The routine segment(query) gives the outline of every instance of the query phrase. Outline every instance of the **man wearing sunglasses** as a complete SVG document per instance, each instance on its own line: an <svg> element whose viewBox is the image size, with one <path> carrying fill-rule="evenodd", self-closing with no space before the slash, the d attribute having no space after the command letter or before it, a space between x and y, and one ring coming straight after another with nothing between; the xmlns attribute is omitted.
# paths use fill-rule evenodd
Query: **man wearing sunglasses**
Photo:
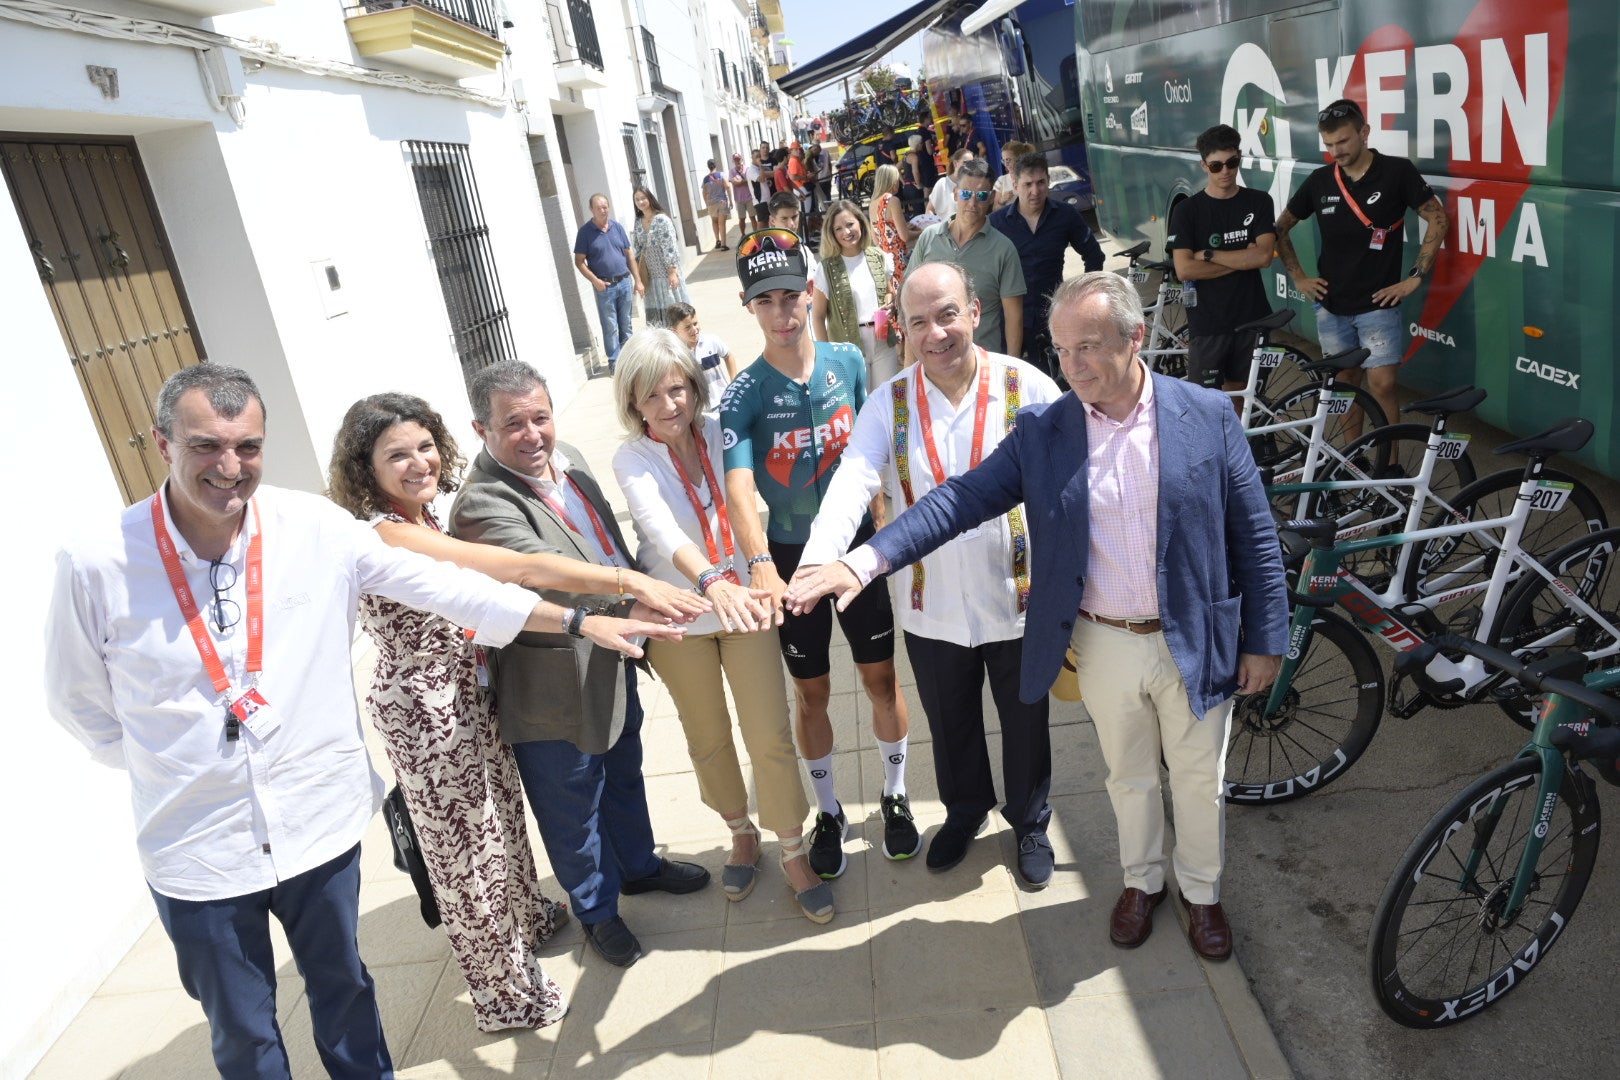
<svg viewBox="0 0 1620 1080"><path fill-rule="evenodd" d="M1315 170L1292 197L1277 222L1279 255L1297 287L1318 303L1317 322L1320 345L1326 355L1364 346L1373 354L1363 363L1368 387L1391 422L1399 413L1394 380L1406 343L1399 307L1432 269L1450 222L1441 202L1409 159L1380 154L1368 146L1370 128L1359 105L1342 98L1319 112L1319 133L1334 162ZM1294 225L1315 214L1320 232L1318 276L1307 275L1288 235ZM1408 270L1403 259L1404 219L1408 208L1416 210L1426 226L1419 253Z"/></svg>
<svg viewBox="0 0 1620 1080"><path fill-rule="evenodd" d="M951 262L966 270L975 284L975 293L981 308L980 323L973 337L976 344L992 352L1018 356L1023 352L1025 278L1017 248L999 231L988 226L993 196L993 182L988 161L978 158L963 163L957 170L956 210L948 220L931 225L920 234L908 264L912 269L933 262Z"/></svg>
<svg viewBox="0 0 1620 1080"><path fill-rule="evenodd" d="M1185 308L1189 327L1188 381L1233 391L1246 385L1253 343L1234 334L1235 327L1271 313L1260 271L1273 259L1276 236L1272 203L1268 194L1239 185L1240 133L1226 124L1204 130L1195 144L1206 179L1205 189L1178 203L1171 212L1168 244L1179 280L1197 283L1198 305Z"/></svg>

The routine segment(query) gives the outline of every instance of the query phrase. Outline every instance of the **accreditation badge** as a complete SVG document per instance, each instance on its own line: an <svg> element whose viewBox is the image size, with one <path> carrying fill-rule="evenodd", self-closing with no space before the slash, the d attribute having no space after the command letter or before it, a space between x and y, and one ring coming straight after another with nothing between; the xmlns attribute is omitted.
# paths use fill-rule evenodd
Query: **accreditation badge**
<svg viewBox="0 0 1620 1080"><path fill-rule="evenodd" d="M262 742L280 726L279 714L275 712L257 688L251 688L229 705L229 713L258 740Z"/></svg>

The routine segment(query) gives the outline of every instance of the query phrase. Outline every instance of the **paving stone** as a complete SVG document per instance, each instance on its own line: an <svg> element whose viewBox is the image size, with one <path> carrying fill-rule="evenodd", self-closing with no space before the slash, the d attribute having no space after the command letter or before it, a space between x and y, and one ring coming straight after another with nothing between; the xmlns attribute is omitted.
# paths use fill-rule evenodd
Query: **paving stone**
<svg viewBox="0 0 1620 1080"><path fill-rule="evenodd" d="M762 1031L732 1046L718 1041L710 1075L713 1080L758 1080L763 1077L782 1078L814 1074L846 1080L877 1080L879 1073L875 1029L871 1023L799 1033Z"/></svg>
<svg viewBox="0 0 1620 1080"><path fill-rule="evenodd" d="M875 917L872 924L873 971L876 984L876 1016L879 1022L982 1008L987 1003L1013 1008L1037 1002L1036 989L1015 904L1010 896L961 898L947 905L924 905Z"/></svg>
<svg viewBox="0 0 1620 1080"><path fill-rule="evenodd" d="M426 1067L437 1063L468 1067L477 1066L504 1069L503 1075L523 1075L518 1066L537 1067L543 1076L554 1053L562 1029L559 1023L542 1029L522 1028L484 1034L477 1028L469 991L457 966L448 963L440 977L409 1046L394 1046L395 1063L403 1068ZM570 1001L581 974L583 945L553 946L541 951L542 970L562 988Z"/></svg>
<svg viewBox="0 0 1620 1080"><path fill-rule="evenodd" d="M1043 1080L1059 1076L1052 1043L1040 1009L1031 1007L993 1006L958 1013L879 1022L876 1026L880 1075L886 1080L946 1080L950 1078L980 1080L989 1077ZM1110 1069L1090 1075L1115 1077L1123 1074Z"/></svg>
<svg viewBox="0 0 1620 1080"><path fill-rule="evenodd" d="M804 918L728 927L725 942L725 959L714 1035L717 1045L742 1044L757 1035L858 1025L869 1026L873 1016L873 972L869 924L859 917L849 917L820 927Z"/></svg>
<svg viewBox="0 0 1620 1080"><path fill-rule="evenodd" d="M1148 993L1133 992L1127 996L1088 998L1048 1007L1046 1017L1065 1079L1097 1077L1098 1063L1107 1062L1110 1075L1171 1080L1246 1080L1248 1074L1207 987Z"/></svg>
<svg viewBox="0 0 1620 1080"><path fill-rule="evenodd" d="M582 972L573 993L570 1014L562 1026L555 1062L572 1070L588 1057L611 1052L675 1047L711 1041L723 957L721 951L725 931L719 927L653 936L638 934L646 954L628 970L614 967L587 948Z"/></svg>

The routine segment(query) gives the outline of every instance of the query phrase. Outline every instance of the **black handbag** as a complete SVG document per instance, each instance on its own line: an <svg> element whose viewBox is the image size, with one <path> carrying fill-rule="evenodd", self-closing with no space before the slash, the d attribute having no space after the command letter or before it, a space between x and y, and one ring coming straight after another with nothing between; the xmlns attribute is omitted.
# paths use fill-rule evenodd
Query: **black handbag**
<svg viewBox="0 0 1620 1080"><path fill-rule="evenodd" d="M422 918L429 928L438 927L442 921L416 831L410 817L402 789L396 785L386 794L382 807L393 850L393 861L396 868L410 876L419 898Z"/></svg>

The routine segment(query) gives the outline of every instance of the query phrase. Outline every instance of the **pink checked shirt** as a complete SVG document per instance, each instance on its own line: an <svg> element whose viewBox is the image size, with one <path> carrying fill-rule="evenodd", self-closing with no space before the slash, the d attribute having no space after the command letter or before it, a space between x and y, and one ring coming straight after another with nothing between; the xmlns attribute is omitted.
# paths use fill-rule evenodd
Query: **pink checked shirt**
<svg viewBox="0 0 1620 1080"><path fill-rule="evenodd" d="M1091 614L1118 619L1159 618L1156 569L1159 454L1152 379L1144 368L1144 388L1140 400L1123 423L1114 421L1088 404L1085 409L1088 441L1089 540L1088 566L1081 607Z"/></svg>

